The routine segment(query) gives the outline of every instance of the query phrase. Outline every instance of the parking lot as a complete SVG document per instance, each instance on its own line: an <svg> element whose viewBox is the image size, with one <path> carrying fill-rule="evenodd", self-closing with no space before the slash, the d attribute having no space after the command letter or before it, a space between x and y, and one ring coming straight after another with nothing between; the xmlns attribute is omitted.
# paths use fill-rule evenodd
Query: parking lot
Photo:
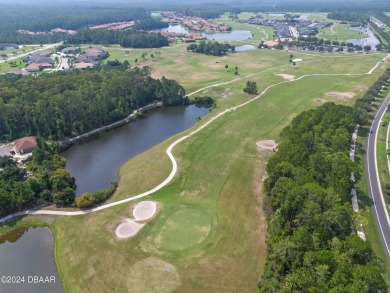
<svg viewBox="0 0 390 293"><path fill-rule="evenodd" d="M0 156L4 156L6 155L11 156L10 152L13 148L13 145L11 144L0 144Z"/></svg>

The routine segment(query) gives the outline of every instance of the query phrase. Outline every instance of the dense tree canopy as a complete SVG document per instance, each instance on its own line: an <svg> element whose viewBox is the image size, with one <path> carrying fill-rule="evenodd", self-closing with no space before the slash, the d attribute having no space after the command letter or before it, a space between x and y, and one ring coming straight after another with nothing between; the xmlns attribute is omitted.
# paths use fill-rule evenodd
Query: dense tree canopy
<svg viewBox="0 0 390 293"><path fill-rule="evenodd" d="M271 217L268 229L267 252L266 266L259 287L260 292L355 292L359 287L359 292L375 292L385 288L378 261L368 242L361 240L356 234L349 194L353 183L350 178L351 172L357 172L357 166L349 159L350 139L356 122L353 108L327 103L315 110L306 111L294 118L291 124L282 131L278 150L270 159L267 165L268 177L264 183L268 196L266 200L266 208Z"/></svg>
<svg viewBox="0 0 390 293"><path fill-rule="evenodd" d="M27 135L39 135L45 138L62 139L69 137L115 122L129 115L133 110L156 101L160 101L167 106L186 103L185 92L184 88L175 81L162 77L159 81L150 77L150 71L146 67L142 69L136 67L130 70L124 70L120 67L103 66L105 67L82 72L78 71L52 73L48 75L41 75L37 77L25 77L21 79L16 79L0 77L0 140L10 140Z"/></svg>
<svg viewBox="0 0 390 293"><path fill-rule="evenodd" d="M75 180L65 168L65 160L55 153L54 148L47 145L42 139L37 137L38 149L33 151L33 160L27 163L27 168L33 175L27 176L26 169L22 168L10 157L5 156L0 158L0 163L1 167L0 174L0 217L10 213L30 207L54 203L58 206L69 206L74 202L75 196Z"/></svg>
<svg viewBox="0 0 390 293"><path fill-rule="evenodd" d="M226 55L227 52L231 51L235 51L235 47L226 43L222 43L209 41L202 41L198 44L192 44L188 46L187 45L187 50L190 51L198 53L207 54L205 55L221 56Z"/></svg>
<svg viewBox="0 0 390 293"><path fill-rule="evenodd" d="M155 48L169 45L167 38L158 33L152 33L140 32L133 30L114 31L108 30L96 30L84 29L79 31L75 35L71 36L67 36L65 43L69 44L119 44L124 47L143 48Z"/></svg>

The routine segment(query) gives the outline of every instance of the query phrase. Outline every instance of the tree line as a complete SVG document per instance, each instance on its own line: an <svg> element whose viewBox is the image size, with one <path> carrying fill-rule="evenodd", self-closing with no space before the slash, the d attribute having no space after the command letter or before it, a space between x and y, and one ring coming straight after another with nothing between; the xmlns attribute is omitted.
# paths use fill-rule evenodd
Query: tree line
<svg viewBox="0 0 390 293"><path fill-rule="evenodd" d="M119 31L114 31L102 29L97 30L84 29L77 31L77 34L71 36L67 36L65 40L65 44L118 44L124 47L141 48L156 48L166 46L169 44L167 38L163 36L159 33L150 33L137 31L130 29Z"/></svg>
<svg viewBox="0 0 390 293"><path fill-rule="evenodd" d="M354 108L327 103L318 108L301 113L281 132L278 150L270 159L266 168L269 176L264 183L267 195L264 206L270 217L268 229L267 254L264 272L259 285L259 292L377 292L385 289L386 285L381 275L383 265L375 255L369 242L361 240L356 234L357 225L354 221L350 193L353 183L350 177L352 172L359 176L357 165L349 159L351 135L357 122Z"/></svg>
<svg viewBox="0 0 390 293"><path fill-rule="evenodd" d="M60 140L77 135L122 119L138 108L159 100L163 105L168 106L187 103L184 88L174 80L170 80L163 77L159 79L153 79L150 75L150 71L147 67L141 68L136 67L124 70L123 66L103 66L103 67L82 72L77 70L66 72L60 72L34 77L26 77L19 79L0 77L0 129L0 140L7 141L28 135L39 135L46 139Z"/></svg>
<svg viewBox="0 0 390 293"><path fill-rule="evenodd" d="M373 103L377 100L375 99L381 95L381 91L386 84L390 77L390 68L388 68L378 79L365 93L361 98L357 99L354 105L355 111L354 113L357 124L364 125L368 123L370 118L370 114L373 110Z"/></svg>
<svg viewBox="0 0 390 293"><path fill-rule="evenodd" d="M212 42L213 41L207 41L207 42L203 40L198 44L191 44L187 47L187 51L190 51L203 54L217 56L221 56L226 55L227 52L230 52L235 51L235 46L225 43L220 43L216 41Z"/></svg>
<svg viewBox="0 0 390 293"><path fill-rule="evenodd" d="M368 13L364 12L352 11L337 11L329 13L328 12L327 18L337 20L351 22L357 22L366 23L369 21L369 17Z"/></svg>

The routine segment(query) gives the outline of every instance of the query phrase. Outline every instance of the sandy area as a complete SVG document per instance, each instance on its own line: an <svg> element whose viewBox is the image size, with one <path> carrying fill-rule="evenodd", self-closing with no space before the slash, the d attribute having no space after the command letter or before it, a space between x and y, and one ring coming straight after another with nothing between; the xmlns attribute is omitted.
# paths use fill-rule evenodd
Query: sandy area
<svg viewBox="0 0 390 293"><path fill-rule="evenodd" d="M10 152L13 148L13 145L11 144L0 144L0 156L11 156Z"/></svg>
<svg viewBox="0 0 390 293"><path fill-rule="evenodd" d="M143 201L138 203L134 206L132 211L135 221L144 221L154 216L157 210L157 203L152 201Z"/></svg>
<svg viewBox="0 0 390 293"><path fill-rule="evenodd" d="M340 100L349 100L355 96L356 94L353 92L327 92L326 95L334 97L336 97Z"/></svg>
<svg viewBox="0 0 390 293"><path fill-rule="evenodd" d="M315 101L316 102L320 103L324 103L327 101L325 100L320 98L316 98Z"/></svg>
<svg viewBox="0 0 390 293"><path fill-rule="evenodd" d="M257 147L264 149L271 150L272 150L277 147L277 145L274 140L262 140L264 141L260 141L256 142Z"/></svg>
<svg viewBox="0 0 390 293"><path fill-rule="evenodd" d="M285 74L279 73L276 74L276 75L281 77L285 79L286 80L290 81L295 79L296 78L292 75Z"/></svg>
<svg viewBox="0 0 390 293"><path fill-rule="evenodd" d="M115 231L116 236L121 239L128 238L129 238L135 235L142 229L145 224L142 224L138 223L131 219L126 219L120 224L119 224Z"/></svg>

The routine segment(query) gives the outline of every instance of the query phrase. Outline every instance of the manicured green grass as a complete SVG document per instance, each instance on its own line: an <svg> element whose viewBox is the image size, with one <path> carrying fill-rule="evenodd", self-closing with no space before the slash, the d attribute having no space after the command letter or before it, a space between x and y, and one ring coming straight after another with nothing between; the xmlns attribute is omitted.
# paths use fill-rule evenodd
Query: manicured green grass
<svg viewBox="0 0 390 293"><path fill-rule="evenodd" d="M159 202L161 208L157 215L133 238L126 240L116 240L114 233L115 227L123 217L128 217L133 203L125 204L91 214L74 217L30 216L25 219L52 221L56 243L56 259L66 292L128 292L130 284L140 288L131 288L135 291L144 289L145 277L130 273L137 271L142 263L151 258L171 264L180 275L180 284L176 292L256 292L266 255L266 223L262 205L262 181L265 175L265 164L271 152L259 151L256 146L256 142L263 139L277 139L280 132L298 113L322 104L317 98L349 105L367 89L385 68L385 63L371 75L347 76L312 76L273 87L260 98L245 106L222 116L200 132L174 147L173 153L178 163L178 172L171 183L148 198ZM254 98L242 91L247 80L257 81L260 92L269 85L284 81L282 77L274 75L282 72L296 77L314 73L365 73L381 59L383 55L351 55L341 58L337 55L308 54L303 56L304 61L295 69L288 63L289 53L275 50L257 50L234 54L220 58L187 52L183 47L158 49L162 56L155 61L145 60L140 63L150 66L153 74L177 79L189 92L217 82L233 81L237 76L223 67L227 62L232 69L237 64L241 77L251 74L255 75L207 90L202 93L213 92L217 100L217 108L203 118L191 129L176 135L127 162L120 170L119 188L109 202L141 193L157 185L167 177L171 169L171 163L165 153L166 148L178 138L200 126L221 111ZM327 92L355 92L354 98L341 100L334 96L328 96ZM164 274L158 275L147 269L145 273L154 284L164 280ZM121 48L110 47L110 58L125 58ZM210 231L201 233L194 228L211 226ZM144 50L132 50L128 51L133 56L140 56Z"/></svg>
<svg viewBox="0 0 390 293"><path fill-rule="evenodd" d="M336 40L340 42L349 40L350 39L357 39L364 38L368 37L368 35L364 33L357 31L347 29L351 26L348 24L342 24L336 23L328 27L321 30L320 30L317 36L318 37L326 39L331 40L331 41Z"/></svg>
<svg viewBox="0 0 390 293"><path fill-rule="evenodd" d="M201 210L195 209L182 209L173 213L166 221L161 228L159 235L156 237L155 242L159 249L168 250L183 250L194 246L204 241L207 237L211 229L211 216Z"/></svg>
<svg viewBox="0 0 390 293"><path fill-rule="evenodd" d="M0 74L3 74L9 71L17 69L21 69L26 67L26 64L22 62L23 63L20 63L20 59L16 59L14 60L9 61L1 63L0 64ZM16 66L12 66L11 67L10 62L12 62L14 61L16 62Z"/></svg>

